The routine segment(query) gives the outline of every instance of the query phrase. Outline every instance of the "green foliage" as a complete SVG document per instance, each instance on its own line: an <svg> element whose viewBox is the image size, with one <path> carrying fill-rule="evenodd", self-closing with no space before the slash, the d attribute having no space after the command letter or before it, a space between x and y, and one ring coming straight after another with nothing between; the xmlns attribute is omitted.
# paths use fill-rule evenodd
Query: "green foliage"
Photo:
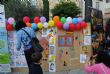
<svg viewBox="0 0 110 74"><path fill-rule="evenodd" d="M23 1L19 0L9 0L3 3L5 6L6 18L13 17L17 20L21 20L24 16L30 16L28 17L32 18L36 16L39 16L40 15L38 7L37 9L36 6L33 6L30 1L26 0Z"/></svg>
<svg viewBox="0 0 110 74"><path fill-rule="evenodd" d="M80 9L74 2L66 1L67 2L62 2L56 5L52 10L52 12L53 16L57 15L61 17L65 16L66 17L70 17L68 16L75 17L79 14L81 13Z"/></svg>
<svg viewBox="0 0 110 74"><path fill-rule="evenodd" d="M43 15L47 18L47 22L49 19L49 1L47 0L42 0L43 2Z"/></svg>

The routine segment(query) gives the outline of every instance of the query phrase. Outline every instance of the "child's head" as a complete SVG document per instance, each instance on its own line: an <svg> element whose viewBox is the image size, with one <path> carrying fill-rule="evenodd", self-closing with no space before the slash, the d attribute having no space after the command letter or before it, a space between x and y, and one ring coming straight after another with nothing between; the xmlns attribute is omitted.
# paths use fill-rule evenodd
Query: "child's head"
<svg viewBox="0 0 110 74"><path fill-rule="evenodd" d="M15 30L18 31L24 27L26 27L26 24L21 20L17 22L15 26Z"/></svg>
<svg viewBox="0 0 110 74"><path fill-rule="evenodd" d="M96 63L103 63L110 68L110 50L102 50L98 52L96 59Z"/></svg>
<svg viewBox="0 0 110 74"><path fill-rule="evenodd" d="M36 53L32 54L32 59L34 63L40 63L40 61L42 58L42 54L39 52L34 52Z"/></svg>

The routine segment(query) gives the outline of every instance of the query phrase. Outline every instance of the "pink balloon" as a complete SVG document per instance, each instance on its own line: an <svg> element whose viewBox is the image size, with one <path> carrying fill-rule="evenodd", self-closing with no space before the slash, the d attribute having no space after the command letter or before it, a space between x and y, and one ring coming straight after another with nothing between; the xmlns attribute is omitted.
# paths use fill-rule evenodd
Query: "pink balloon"
<svg viewBox="0 0 110 74"><path fill-rule="evenodd" d="M15 21L13 17L10 17L8 20L9 25L10 24L13 24Z"/></svg>

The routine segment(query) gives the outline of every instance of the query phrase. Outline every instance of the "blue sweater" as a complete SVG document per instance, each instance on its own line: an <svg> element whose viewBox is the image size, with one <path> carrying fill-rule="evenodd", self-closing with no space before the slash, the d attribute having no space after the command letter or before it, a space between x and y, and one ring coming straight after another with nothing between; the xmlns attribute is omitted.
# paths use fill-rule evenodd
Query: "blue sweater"
<svg viewBox="0 0 110 74"><path fill-rule="evenodd" d="M21 46L22 43L24 47L24 50L30 49L32 46L30 42L31 40L28 36L23 30L19 30L17 33L17 42L16 46L17 50L20 50ZM36 36L34 30L32 28L27 27L23 28L21 28L28 32L31 37L35 37Z"/></svg>

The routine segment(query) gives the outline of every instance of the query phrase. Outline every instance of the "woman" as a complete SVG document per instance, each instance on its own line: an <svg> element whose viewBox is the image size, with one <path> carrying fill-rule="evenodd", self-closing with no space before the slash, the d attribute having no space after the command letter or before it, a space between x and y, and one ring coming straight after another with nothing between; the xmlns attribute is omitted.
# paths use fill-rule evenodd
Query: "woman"
<svg viewBox="0 0 110 74"><path fill-rule="evenodd" d="M26 27L26 25L23 21L19 21L19 23L18 21L15 27L15 28L17 32L17 45L16 43L17 47L16 45L17 50L20 50L21 46L22 43L24 47L24 52L27 63L29 70L29 74L30 74L30 70L31 72L30 68L31 70L32 60L31 56L33 52L34 54L34 51L32 47L30 40L31 42L31 40L27 34L22 30L24 30L28 33L30 33L28 34L32 37L35 37L35 33L32 28Z"/></svg>
<svg viewBox="0 0 110 74"><path fill-rule="evenodd" d="M98 52L96 57L95 60L95 64L91 65L90 62L90 60L88 64L86 64L84 68L86 72L90 73L103 74L110 74L110 50L103 50L102 52L102 50Z"/></svg>

